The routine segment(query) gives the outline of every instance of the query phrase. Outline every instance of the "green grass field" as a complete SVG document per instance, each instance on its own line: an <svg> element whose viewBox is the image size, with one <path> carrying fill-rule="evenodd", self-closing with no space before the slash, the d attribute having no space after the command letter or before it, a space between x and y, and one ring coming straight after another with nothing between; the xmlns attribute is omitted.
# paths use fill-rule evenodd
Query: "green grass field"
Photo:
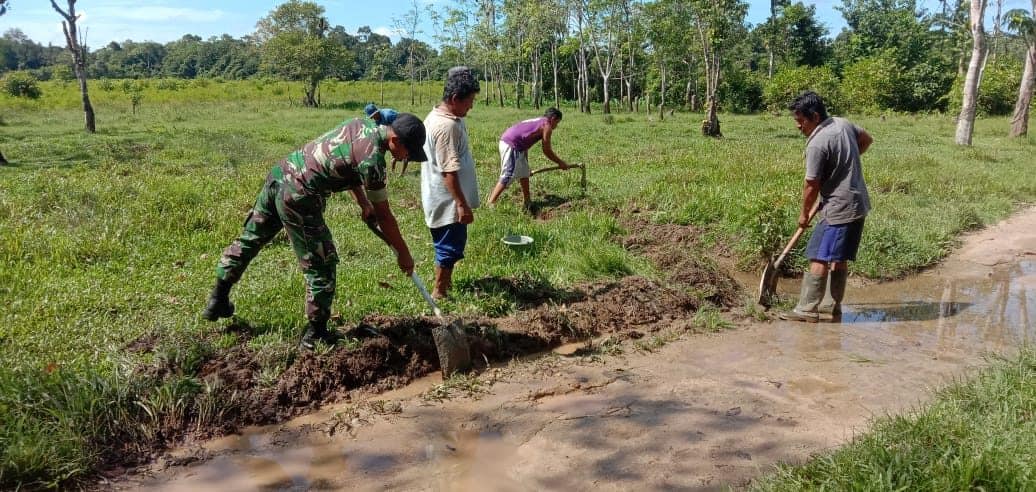
<svg viewBox="0 0 1036 492"><path fill-rule="evenodd" d="M13 165L0 168L0 303L4 305L0 344L0 484L51 484L90 473L104 457L95 440L139 420L138 399L163 390L139 385L132 368L149 357L194 357L170 344L156 355L128 356L122 348L143 334L156 333L168 340L187 340L216 329L199 318L221 250L234 238L270 166L298 146L360 112L364 101L383 102L379 84L358 82L325 85L319 110L297 106L301 88L281 81L147 83L136 110L121 82L91 84L98 133L86 135L75 84L43 83L43 98L31 102L0 96L0 150ZM477 211L466 258L454 278L461 286L481 277L525 275L554 286L635 273L654 276L650 263L625 251L614 239L623 236L622 218L635 209L657 223L695 224L705 230L704 244L725 245L741 269L755 270L794 231L802 182L804 140L788 115L722 115L724 139L709 139L699 135L700 114L678 113L661 121L646 114L583 115L564 105L565 118L555 135L555 151L568 161L587 164L589 185L584 197L576 171L533 177L533 194L546 208L568 202L564 212L545 222L521 214L517 189L509 189L501 206ZM1005 218L1020 204L1036 202L1036 173L1032 173L1033 139L1008 140L1006 118L978 120L973 148L953 146L953 116L894 115L853 119L876 139L863 161L874 207L854 274L891 279L935 263L951 249L959 233ZM358 209L347 195L332 198L327 215L342 258L335 309L344 324L368 314L417 315L426 308L395 268L392 254L357 221ZM292 351L303 322L304 283L286 241L276 239L256 260L232 294L239 314L264 333L250 342ZM497 137L509 124L543 111L486 106L480 99L467 120L485 198L498 174ZM390 198L422 275L431 278L432 252L420 208L417 164L405 176L390 179ZM440 84L424 84L413 107L406 84L386 84L384 106L425 116L440 93ZM475 299L461 295L448 306L453 311L497 315L514 307L504 296ZM536 254L514 255L498 239L509 232L534 236ZM535 148L530 160L534 169L549 163Z"/></svg>

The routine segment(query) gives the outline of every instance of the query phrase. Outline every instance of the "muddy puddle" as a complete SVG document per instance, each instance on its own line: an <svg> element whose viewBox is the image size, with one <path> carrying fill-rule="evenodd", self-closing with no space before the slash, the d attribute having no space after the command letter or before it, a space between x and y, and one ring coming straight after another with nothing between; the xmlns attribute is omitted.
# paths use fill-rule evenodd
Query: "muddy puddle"
<svg viewBox="0 0 1036 492"><path fill-rule="evenodd" d="M841 322L802 324L778 321L742 322L732 330L710 335L686 335L659 347L638 347L630 335L619 346L594 344L560 335L541 348L553 350L513 363L500 362L480 373L477 388L456 389L446 400L428 398L444 389L440 376L429 370L390 391L350 399L274 425L243 428L239 433L177 448L149 466L103 487L152 490L637 490L712 489L743 485L781 461L797 462L839 445L865 429L870 418L916 408L936 388L982 364L989 354L1007 354L1036 338L1036 334L1036 233L1036 208L966 239L964 245L941 266L901 281L878 284L851 281ZM696 306L687 304L683 318L667 307L645 317L651 324L630 324L629 311L614 307L615 298L579 315L532 309L512 320L534 334L539 326L553 326L561 315L571 320L605 319L593 325L597 342L610 333L607 320L645 337L692 315ZM679 305L681 295L661 299L646 280L621 292ZM780 292L794 296L799 283L782 280ZM497 326L504 332L514 328L501 321Z"/></svg>

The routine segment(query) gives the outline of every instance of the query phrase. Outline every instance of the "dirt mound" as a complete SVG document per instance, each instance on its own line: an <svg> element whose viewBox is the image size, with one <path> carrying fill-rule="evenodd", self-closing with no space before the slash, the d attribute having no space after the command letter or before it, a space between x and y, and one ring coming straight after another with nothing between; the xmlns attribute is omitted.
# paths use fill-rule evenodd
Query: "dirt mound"
<svg viewBox="0 0 1036 492"><path fill-rule="evenodd" d="M695 226L672 224L655 224L645 221L637 220L626 223L627 229L634 232L622 240L621 244L629 250L647 257L665 276L669 283L683 288L696 290L702 294L703 298L719 306L730 306L736 304L741 289L737 281L722 271L710 256L718 254L714 248L706 253L700 246L703 231Z"/></svg>
<svg viewBox="0 0 1036 492"><path fill-rule="evenodd" d="M279 366L270 364L269 355L258 352L247 343L253 336L251 327L234 323L227 330L235 333L240 343L226 350L199 350L206 356L189 370L182 363L185 357L156 357L156 363L139 371L162 382L193 373L206 389L195 396L195 404L171 418L160 418L153 450L187 438L205 438L233 431L241 426L274 423L305 413L321 405L346 400L363 393L379 392L399 387L440 368L430 330L439 322L431 318L369 316L346 332L346 342L326 352L290 352ZM637 232L621 241L624 246L653 260L666 277L665 283L637 276L579 286L568 290L557 290L532 278L490 278L473 281L471 290L498 292L516 300L520 311L508 317L467 319L464 327L469 335L473 360L494 362L539 352L561 345L607 334L622 338L637 339L691 317L705 300L727 307L737 296L737 284L688 247L698 242L699 230L686 226L640 224L629 229ZM139 352L152 351L160 342L147 335L126 348ZM139 457L124 456L123 464L137 461ZM194 342L203 349L212 341Z"/></svg>
<svg viewBox="0 0 1036 492"><path fill-rule="evenodd" d="M237 407L233 417L239 425L272 423L304 413L320 405L350 398L355 391L378 392L402 386L417 378L438 370L438 359L430 332L438 322L430 318L397 318L382 316L369 316L347 333L350 346L337 348L326 353L300 352L274 382L259 383L261 369L256 353L242 344L209 359L201 367L197 375L211 386L236 395ZM503 318L477 318L465 324L475 361L500 361L549 349L555 346L605 334L615 334L621 338L636 338L693 314L699 307L697 301L688 295L640 277L627 277L615 282L585 286L584 294L568 304L547 304ZM225 422L213 422L222 428Z"/></svg>

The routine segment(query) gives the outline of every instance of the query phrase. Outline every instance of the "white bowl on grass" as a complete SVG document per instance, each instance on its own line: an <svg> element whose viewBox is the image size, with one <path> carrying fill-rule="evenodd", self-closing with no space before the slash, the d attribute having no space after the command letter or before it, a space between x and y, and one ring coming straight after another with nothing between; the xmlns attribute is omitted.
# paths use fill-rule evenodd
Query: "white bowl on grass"
<svg viewBox="0 0 1036 492"><path fill-rule="evenodd" d="M511 247L518 248L525 247L531 245L534 241L532 237L523 235L507 235L500 240L505 244Z"/></svg>

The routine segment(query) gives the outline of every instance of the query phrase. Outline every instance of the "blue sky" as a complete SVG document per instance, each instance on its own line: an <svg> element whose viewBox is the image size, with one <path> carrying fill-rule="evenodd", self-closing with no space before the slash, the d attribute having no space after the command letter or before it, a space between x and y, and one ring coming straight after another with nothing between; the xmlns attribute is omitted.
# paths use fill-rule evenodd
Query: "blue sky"
<svg viewBox="0 0 1036 492"><path fill-rule="evenodd" d="M82 14L81 28L86 30L88 45L94 48L102 47L112 41L154 41L163 43L175 40L189 33L206 38L226 33L236 38L251 33L257 21L284 1L251 0L78 0L77 11ZM343 25L351 34L365 24L375 31L399 39L393 32L393 20L402 16L412 5L412 0L315 0L324 7L331 25ZM11 0L12 7L6 15L0 18L0 33L12 28L19 28L35 41L44 44L63 44L59 15L50 8L50 0ZM833 8L842 4L841 0L822 0L804 3L815 5L819 19L828 29L832 37L845 26L841 14ZM768 14L769 0L749 0L748 21L754 24L762 22ZM1005 0L1004 10L1028 7L1027 0ZM425 14L426 21L421 38L432 44L432 27ZM451 0L416 0L423 7L449 4ZM937 8L938 0L921 0L930 9ZM60 6L68 5L64 0L58 0Z"/></svg>

